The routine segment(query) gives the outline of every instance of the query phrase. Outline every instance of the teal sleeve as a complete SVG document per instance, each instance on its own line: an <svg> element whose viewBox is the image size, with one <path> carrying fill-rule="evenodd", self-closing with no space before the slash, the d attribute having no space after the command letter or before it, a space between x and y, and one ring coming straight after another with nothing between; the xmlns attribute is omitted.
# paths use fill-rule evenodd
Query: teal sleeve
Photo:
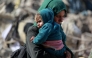
<svg viewBox="0 0 92 58"><path fill-rule="evenodd" d="M37 35L33 40L33 43L37 44L41 44L46 41L52 30L52 25L53 24L48 23L44 24L39 30L39 33Z"/></svg>

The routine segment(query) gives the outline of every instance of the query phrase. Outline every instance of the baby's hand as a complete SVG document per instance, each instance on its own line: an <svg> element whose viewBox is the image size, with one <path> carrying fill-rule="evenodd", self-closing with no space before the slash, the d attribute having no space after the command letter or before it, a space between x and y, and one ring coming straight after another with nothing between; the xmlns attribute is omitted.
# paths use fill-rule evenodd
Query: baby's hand
<svg viewBox="0 0 92 58"><path fill-rule="evenodd" d="M33 41L34 37L33 35L30 39L31 43Z"/></svg>

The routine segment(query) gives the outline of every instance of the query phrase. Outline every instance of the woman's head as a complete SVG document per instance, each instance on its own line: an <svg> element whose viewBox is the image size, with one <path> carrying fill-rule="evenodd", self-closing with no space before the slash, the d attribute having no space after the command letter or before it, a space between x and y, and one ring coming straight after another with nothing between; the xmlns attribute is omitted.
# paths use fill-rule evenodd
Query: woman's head
<svg viewBox="0 0 92 58"><path fill-rule="evenodd" d="M36 22L38 27L40 27L44 24L48 22L48 23L52 23L54 20L54 14L52 10L53 9L45 8L47 9L42 9L42 10L37 13L39 14L36 14L35 19Z"/></svg>
<svg viewBox="0 0 92 58"><path fill-rule="evenodd" d="M65 12L63 9L61 12L54 16L54 21L58 23L58 24L62 24L60 23L64 20Z"/></svg>
<svg viewBox="0 0 92 58"><path fill-rule="evenodd" d="M62 0L44 0L44 1L40 7L38 11L39 11L46 8L51 8L53 11L54 12L55 20L57 22L58 21L61 21L57 23L59 23L63 21L58 18L58 15L59 15L59 17L64 17L63 14L64 13L64 16L66 14L66 7L64 3ZM64 12L65 12L65 13ZM60 15L61 14L61 15ZM57 20L56 20L57 19Z"/></svg>
<svg viewBox="0 0 92 58"><path fill-rule="evenodd" d="M56 15L63 10L65 10L66 13L66 6L62 0L44 0L42 4L38 10L39 11L46 8L51 8L53 10L54 14L55 15Z"/></svg>

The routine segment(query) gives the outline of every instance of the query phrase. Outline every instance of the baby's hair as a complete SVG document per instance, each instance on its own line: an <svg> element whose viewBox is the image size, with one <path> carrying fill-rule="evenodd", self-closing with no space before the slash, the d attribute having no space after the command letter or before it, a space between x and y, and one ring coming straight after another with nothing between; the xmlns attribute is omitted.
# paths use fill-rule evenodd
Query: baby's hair
<svg viewBox="0 0 92 58"><path fill-rule="evenodd" d="M36 13L35 17L35 21L40 20L42 20L42 16L38 13Z"/></svg>

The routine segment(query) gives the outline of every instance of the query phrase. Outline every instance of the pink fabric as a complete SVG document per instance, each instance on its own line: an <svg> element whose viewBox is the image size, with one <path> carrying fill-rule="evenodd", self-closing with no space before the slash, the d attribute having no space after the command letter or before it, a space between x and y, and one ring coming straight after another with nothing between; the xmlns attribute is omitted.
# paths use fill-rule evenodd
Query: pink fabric
<svg viewBox="0 0 92 58"><path fill-rule="evenodd" d="M59 50L63 48L64 46L63 42L61 41L63 40L55 40L53 41L46 41L43 45L47 46L48 47L56 49L54 50Z"/></svg>

